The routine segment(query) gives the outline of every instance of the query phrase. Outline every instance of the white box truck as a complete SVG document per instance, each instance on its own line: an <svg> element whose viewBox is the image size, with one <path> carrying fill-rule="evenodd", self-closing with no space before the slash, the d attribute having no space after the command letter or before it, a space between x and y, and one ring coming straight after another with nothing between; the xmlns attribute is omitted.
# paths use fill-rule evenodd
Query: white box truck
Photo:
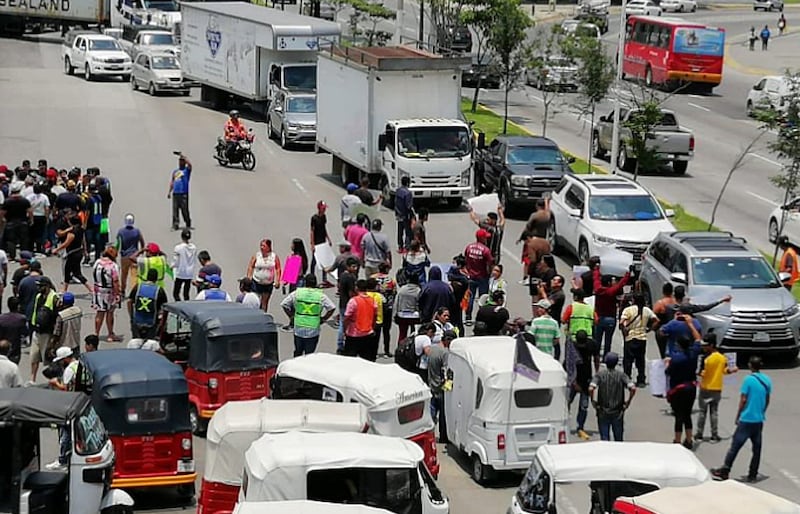
<svg viewBox="0 0 800 514"><path fill-rule="evenodd" d="M365 175L369 177L373 186L381 189L387 205L391 206L402 177L409 176L414 197L435 200L444 198L451 207L457 207L472 191L472 142L470 126L464 121L460 111L461 91L461 70L470 64L470 58L446 58L411 48L400 47L350 48L335 47L319 54L317 68L317 147L332 154L332 173L341 178L342 183L356 182Z"/></svg>
<svg viewBox="0 0 800 514"><path fill-rule="evenodd" d="M72 25L107 24L109 20L109 0L0 0L0 34L22 35L27 28L40 29L45 25L57 25L61 24Z"/></svg>
<svg viewBox="0 0 800 514"><path fill-rule="evenodd" d="M336 23L242 2L191 2L182 4L181 64L184 76L201 84L201 100L212 103L217 109L225 109L233 100L250 103L255 111L265 115L270 101L277 90L316 90L316 59L319 48L338 41L341 34L341 27Z"/></svg>

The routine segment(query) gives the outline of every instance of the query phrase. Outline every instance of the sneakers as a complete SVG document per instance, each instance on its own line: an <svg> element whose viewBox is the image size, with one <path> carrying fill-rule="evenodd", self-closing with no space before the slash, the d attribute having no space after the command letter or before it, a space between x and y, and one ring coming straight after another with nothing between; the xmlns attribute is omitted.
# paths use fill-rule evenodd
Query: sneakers
<svg viewBox="0 0 800 514"><path fill-rule="evenodd" d="M704 441L705 439L704 434L700 433L696 434L695 433L694 440L697 441Z"/></svg>
<svg viewBox="0 0 800 514"><path fill-rule="evenodd" d="M713 434L710 439L711 442L717 443L721 441L721 437L719 435L715 434Z"/></svg>
<svg viewBox="0 0 800 514"><path fill-rule="evenodd" d="M62 464L57 458L56 460L46 465L45 468L52 471L59 471L66 470L66 465Z"/></svg>
<svg viewBox="0 0 800 514"><path fill-rule="evenodd" d="M590 440L591 436L586 432L582 429L577 430L577 436L581 439L585 441Z"/></svg>
<svg viewBox="0 0 800 514"><path fill-rule="evenodd" d="M521 285L529 285L529 278L524 278L517 282Z"/></svg>
<svg viewBox="0 0 800 514"><path fill-rule="evenodd" d="M748 474L747 477L745 477L744 481L748 483L754 483L758 481L758 475L756 474Z"/></svg>
<svg viewBox="0 0 800 514"><path fill-rule="evenodd" d="M718 480L727 480L729 477L729 470L724 467L719 468L715 468L710 470L711 476Z"/></svg>

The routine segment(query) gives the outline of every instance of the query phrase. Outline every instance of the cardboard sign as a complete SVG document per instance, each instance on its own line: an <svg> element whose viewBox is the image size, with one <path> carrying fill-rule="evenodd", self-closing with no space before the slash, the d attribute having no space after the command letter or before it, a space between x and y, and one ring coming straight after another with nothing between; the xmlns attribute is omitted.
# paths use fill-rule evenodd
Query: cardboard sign
<svg viewBox="0 0 800 514"><path fill-rule="evenodd" d="M493 193L491 194L485 194L468 199L467 202L470 206L475 214L481 218L485 217L490 212L497 212L497 208L500 202L497 193Z"/></svg>
<svg viewBox="0 0 800 514"><path fill-rule="evenodd" d="M616 276L621 276L628 272L630 267L633 263L633 254L613 248L607 248L599 251L600 263L600 268L601 274L606 274Z"/></svg>
<svg viewBox="0 0 800 514"><path fill-rule="evenodd" d="M723 382L724 386L728 386L732 387L736 385L738 381L737 374L725 374L723 378ZM734 352L730 353L724 353L727 360L727 365L728 369L732 369L736 366L737 358L737 354Z"/></svg>
<svg viewBox="0 0 800 514"><path fill-rule="evenodd" d="M286 259L282 276L282 282L288 284L293 285L297 284L302 265L302 258L297 255L291 255Z"/></svg>
<svg viewBox="0 0 800 514"><path fill-rule="evenodd" d="M648 365L649 379L649 387L651 395L661 397L666 396L667 390L667 384L666 367L663 360L658 359L649 361Z"/></svg>
<svg viewBox="0 0 800 514"><path fill-rule="evenodd" d="M314 255L316 262L316 271L321 272L323 268L330 267L334 263L335 257L332 247L327 243L323 244L319 244L314 246Z"/></svg>

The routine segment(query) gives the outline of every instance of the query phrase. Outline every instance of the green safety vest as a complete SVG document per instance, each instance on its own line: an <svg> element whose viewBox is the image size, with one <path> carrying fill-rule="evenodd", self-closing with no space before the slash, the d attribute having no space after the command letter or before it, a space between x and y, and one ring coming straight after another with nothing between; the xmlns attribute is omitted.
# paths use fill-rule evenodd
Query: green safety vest
<svg viewBox="0 0 800 514"><path fill-rule="evenodd" d="M295 297L295 309L294 324L296 328L319 329L321 322L323 292L318 289L315 289L303 287L296 290Z"/></svg>
<svg viewBox="0 0 800 514"><path fill-rule="evenodd" d="M569 332L572 337L580 330L584 330L591 339L594 323L594 308L584 303L575 302L571 304L572 310L571 316L569 322Z"/></svg>
<svg viewBox="0 0 800 514"><path fill-rule="evenodd" d="M168 272L172 276L172 270L168 265L166 259L163 255L157 255L155 256L145 257L140 263L140 269L138 272L138 279L139 283L145 283L149 269L154 269L157 271L158 277L155 284L163 288L165 284L165 276Z"/></svg>
<svg viewBox="0 0 800 514"><path fill-rule="evenodd" d="M37 312L41 304L40 302L42 295L41 293L37 293L35 296L34 306L32 314L31 322L31 326L36 326L37 320ZM55 301L57 297L56 292L50 291L47 297L44 302L44 307L54 311L55 309Z"/></svg>

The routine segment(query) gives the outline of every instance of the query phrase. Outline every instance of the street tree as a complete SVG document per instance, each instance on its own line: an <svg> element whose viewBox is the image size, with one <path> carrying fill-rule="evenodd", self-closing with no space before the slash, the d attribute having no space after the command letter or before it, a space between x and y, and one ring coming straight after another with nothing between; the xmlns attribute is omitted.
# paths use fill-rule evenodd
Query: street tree
<svg viewBox="0 0 800 514"><path fill-rule="evenodd" d="M451 50L453 31L454 28L461 24L461 15L464 4L464 0L428 0L428 11L430 18L436 46L440 50L447 52Z"/></svg>
<svg viewBox="0 0 800 514"><path fill-rule="evenodd" d="M579 64L577 76L578 90L578 97L577 106L580 114L590 116L590 126L594 128L597 106L606 98L615 79L615 67L613 59L606 53L601 42L595 38L583 37L576 37L567 41L567 46L572 48ZM587 161L590 169L592 164L594 136L590 140Z"/></svg>
<svg viewBox="0 0 800 514"><path fill-rule="evenodd" d="M484 71L484 67L488 68L496 65L490 57L490 48L488 44L488 37L491 29L494 12L492 7L496 0L487 0L486 2L478 3L469 3L461 13L461 20L466 26L470 28L474 35L473 43L474 59L476 63L478 77L473 94L471 109L473 113L477 111L479 93L482 86L482 71Z"/></svg>
<svg viewBox="0 0 800 514"><path fill-rule="evenodd" d="M504 99L503 133L507 133L508 115L508 98L510 90L514 87L521 77L530 58L530 46L527 42L526 30L533 25L531 18L520 9L520 0L495 0L489 8L493 11L492 22L488 32L487 41L489 47L497 59L503 79Z"/></svg>
<svg viewBox="0 0 800 514"><path fill-rule="evenodd" d="M350 28L354 44L358 42L363 36L363 42L365 46L384 46L392 37L392 32L381 30L378 27L381 22L389 20L394 20L396 16L396 12L387 8L381 4L374 3L364 0L348 0L348 3L353 7L354 12L350 19Z"/></svg>
<svg viewBox="0 0 800 514"><path fill-rule="evenodd" d="M551 111L552 103L564 93L560 85L554 82L554 75L567 68L571 68L574 62L574 57L571 53L571 42L564 34L559 25L553 25L540 30L535 34L531 48L532 55L525 71L525 82L536 87L540 92L543 105L542 136L546 137L548 121L557 112Z"/></svg>

